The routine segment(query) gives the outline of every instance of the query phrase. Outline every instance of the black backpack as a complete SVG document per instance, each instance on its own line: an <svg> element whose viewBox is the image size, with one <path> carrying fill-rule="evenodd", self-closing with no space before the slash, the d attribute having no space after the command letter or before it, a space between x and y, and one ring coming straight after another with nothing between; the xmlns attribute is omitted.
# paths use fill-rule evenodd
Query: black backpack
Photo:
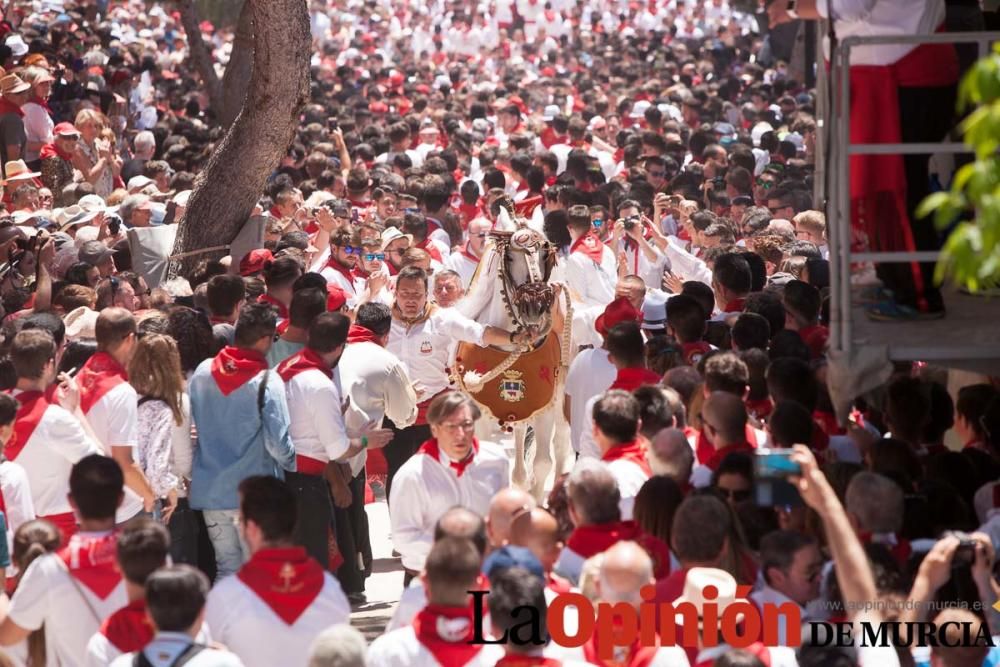
<svg viewBox="0 0 1000 667"><path fill-rule="evenodd" d="M196 656L207 647L192 642L170 665L170 667L182 667L192 660ZM138 651L132 662L132 667L154 667L145 655L143 651Z"/></svg>

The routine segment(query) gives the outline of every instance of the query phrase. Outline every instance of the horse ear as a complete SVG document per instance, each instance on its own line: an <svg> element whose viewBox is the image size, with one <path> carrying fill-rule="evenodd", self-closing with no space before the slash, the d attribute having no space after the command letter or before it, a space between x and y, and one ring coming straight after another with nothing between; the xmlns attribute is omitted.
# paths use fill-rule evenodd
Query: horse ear
<svg viewBox="0 0 1000 667"><path fill-rule="evenodd" d="M500 206L496 219L496 223L494 229L495 231L512 233L516 231L517 227L505 207Z"/></svg>

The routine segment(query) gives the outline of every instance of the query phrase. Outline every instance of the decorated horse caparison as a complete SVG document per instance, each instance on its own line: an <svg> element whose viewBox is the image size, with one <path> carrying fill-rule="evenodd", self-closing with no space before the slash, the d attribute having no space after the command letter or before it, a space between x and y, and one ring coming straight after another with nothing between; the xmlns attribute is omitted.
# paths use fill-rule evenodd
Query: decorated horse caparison
<svg viewBox="0 0 1000 667"><path fill-rule="evenodd" d="M502 208L466 297L456 307L465 315L484 324L517 331L529 330L535 335L529 347L508 346L484 348L464 343L458 345L453 365L453 379L458 387L470 393L487 415L497 420L501 427L513 429L515 442L513 482L541 500L547 478L555 462L557 473L565 470L570 452L568 428L562 415L563 384L569 360L571 309L567 291L549 282L556 260L556 250L541 231L530 227L526 220L513 217L510 205ZM534 432L534 453L530 476L525 458L525 436L529 424Z"/></svg>

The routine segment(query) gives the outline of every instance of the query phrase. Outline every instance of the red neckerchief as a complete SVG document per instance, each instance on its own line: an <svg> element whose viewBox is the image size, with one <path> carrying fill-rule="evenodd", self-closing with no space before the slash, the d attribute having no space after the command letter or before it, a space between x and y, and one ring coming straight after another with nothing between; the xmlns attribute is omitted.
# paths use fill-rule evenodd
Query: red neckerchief
<svg viewBox="0 0 1000 667"><path fill-rule="evenodd" d="M432 654L437 662L444 667L464 665L471 661L482 649L483 645L469 643L474 635L474 616L471 607L451 607L429 604L417 614L412 623L417 640Z"/></svg>
<svg viewBox="0 0 1000 667"><path fill-rule="evenodd" d="M473 254L468 248L468 243L467 245L462 246L459 252L461 256L466 258L477 265L480 261L480 258Z"/></svg>
<svg viewBox="0 0 1000 667"><path fill-rule="evenodd" d="M342 274L347 280L349 284L353 285L353 278L351 274L352 269L344 266L336 259L333 252L331 252L327 264L327 266Z"/></svg>
<svg viewBox="0 0 1000 667"><path fill-rule="evenodd" d="M835 415L832 413L819 410L815 410L812 415L814 422L829 436L846 434L846 430L840 426Z"/></svg>
<svg viewBox="0 0 1000 667"><path fill-rule="evenodd" d="M459 210L462 216L463 222L466 225L474 219L483 213L483 209L478 202L474 204L469 204L463 203L458 206Z"/></svg>
<svg viewBox="0 0 1000 667"><path fill-rule="evenodd" d="M146 613L146 603L144 599L139 599L116 611L104 620L99 631L120 653L128 653L141 650L154 638L155 631Z"/></svg>
<svg viewBox="0 0 1000 667"><path fill-rule="evenodd" d="M619 521L597 525L587 525L576 527L566 542L566 547L585 559L605 551L618 541L635 541L647 551L654 563L654 574L657 580L669 575L670 561L670 554L666 545L659 539L646 533L633 521Z"/></svg>
<svg viewBox="0 0 1000 667"><path fill-rule="evenodd" d="M361 268L360 262L350 271L350 277L353 279L366 279L370 277L370 273Z"/></svg>
<svg viewBox="0 0 1000 667"><path fill-rule="evenodd" d="M461 477L468 465L474 461L475 457L479 450L479 444L477 439L473 438L472 450L466 458L459 462L452 461L445 455L448 460L450 468L456 471L457 476ZM417 453L422 453L430 457L434 460L440 463L441 457L440 449L436 438L431 438L423 443Z"/></svg>
<svg viewBox="0 0 1000 667"><path fill-rule="evenodd" d="M77 377L80 394L80 406L84 414L88 413L99 400L109 391L119 385L128 381L126 369L120 364L107 352L96 352L82 367Z"/></svg>
<svg viewBox="0 0 1000 667"><path fill-rule="evenodd" d="M45 412L50 402L44 391L25 391L20 393L15 397L20 406L16 415L14 427L14 434L4 449L4 453L9 460L15 460L29 440L42 419Z"/></svg>
<svg viewBox="0 0 1000 667"><path fill-rule="evenodd" d="M269 209L269 214L273 217L280 219L284 217L276 204Z"/></svg>
<svg viewBox="0 0 1000 667"><path fill-rule="evenodd" d="M258 303L265 303L277 308L279 318L283 319L287 319L289 315L288 307L280 301L266 293L260 295L257 299Z"/></svg>
<svg viewBox="0 0 1000 667"><path fill-rule="evenodd" d="M72 158L72 154L61 150L54 142L50 144L46 144L41 148L39 156L43 160L50 157L58 157L67 162L71 162Z"/></svg>
<svg viewBox="0 0 1000 667"><path fill-rule="evenodd" d="M703 431L697 431L696 450L696 457L699 464L707 465L709 461L716 453L714 446L707 438ZM746 443L757 443L756 434L753 429L748 423L745 430Z"/></svg>
<svg viewBox="0 0 1000 667"><path fill-rule="evenodd" d="M379 341L375 334L369 329L360 325L354 324L351 325L348 333L347 342L349 344L365 342L371 342L380 345Z"/></svg>
<svg viewBox="0 0 1000 667"><path fill-rule="evenodd" d="M439 229L444 229L443 225L440 220L429 216L426 216L425 218L428 224L428 234L434 231L430 226L432 225Z"/></svg>
<svg viewBox="0 0 1000 667"><path fill-rule="evenodd" d="M688 343L682 343L682 352L685 359L689 365L696 366L704 355L711 351L711 345L705 341L699 341Z"/></svg>
<svg viewBox="0 0 1000 667"><path fill-rule="evenodd" d="M747 412L760 421L766 420L773 410L774 406L773 401L768 397L761 399L747 399L745 402Z"/></svg>
<svg viewBox="0 0 1000 667"><path fill-rule="evenodd" d="M107 535L99 537L84 536L78 533L74 535L66 546L59 550L57 554L73 577L102 600L107 598L123 578L118 568L116 557L117 533L112 532Z"/></svg>
<svg viewBox="0 0 1000 667"><path fill-rule="evenodd" d="M747 452L752 452L756 447L748 441L728 446L721 449L716 450L711 457L704 465L714 472L719 466L726 456L732 453Z"/></svg>
<svg viewBox="0 0 1000 667"><path fill-rule="evenodd" d="M618 370L615 380L609 389L620 389L631 392L643 385L658 385L663 377L652 371L642 367L636 368L623 368Z"/></svg>
<svg viewBox="0 0 1000 667"><path fill-rule="evenodd" d="M601 460L606 463L610 463L617 460L628 460L639 466L646 475L652 477L652 472L645 455L644 447L637 439L629 442L616 445L612 447L602 455Z"/></svg>
<svg viewBox="0 0 1000 667"><path fill-rule="evenodd" d="M570 253L581 252L598 264L602 263L603 255L604 245L593 231L588 231L587 233L576 240L571 246Z"/></svg>
<svg viewBox="0 0 1000 667"><path fill-rule="evenodd" d="M51 108L46 100L36 96L29 101L38 105L44 109L51 118L53 116L53 112Z"/></svg>
<svg viewBox="0 0 1000 667"><path fill-rule="evenodd" d="M593 633L583 646L584 657L586 662L601 667L647 667L652 664L660 647L658 636L654 634L656 641L655 646L642 646L640 635L637 634L631 645L627 647L615 645L611 647L603 647L607 652L609 660L602 659L600 655L601 651L597 645L597 639L598 633Z"/></svg>
<svg viewBox="0 0 1000 667"><path fill-rule="evenodd" d="M723 311L727 313L740 313L744 311L745 305L745 298L739 298L731 300L727 304Z"/></svg>
<svg viewBox="0 0 1000 667"><path fill-rule="evenodd" d="M889 540L875 540L872 532L859 532L858 537L862 544L867 545L875 543L884 546L890 553L896 562L904 569L907 567L909 558L912 552L910 541L893 534Z"/></svg>
<svg viewBox="0 0 1000 667"><path fill-rule="evenodd" d="M306 347L283 361L277 366L276 371L281 378L286 383L299 374L306 371L315 369L320 371L329 378L332 379L333 375L333 371L322 359L318 353L307 347Z"/></svg>
<svg viewBox="0 0 1000 667"><path fill-rule="evenodd" d="M820 358L824 355L829 335L828 329L824 326L816 324L801 328L798 333L809 349L813 358Z"/></svg>
<svg viewBox="0 0 1000 667"><path fill-rule="evenodd" d="M211 374L223 395L227 396L251 380L261 372L268 369L268 364L264 355L255 350L230 346L226 346L214 358L211 365Z"/></svg>
<svg viewBox="0 0 1000 667"><path fill-rule="evenodd" d="M507 654L495 663L495 667L560 667L563 663L556 659L547 657L540 655L534 656Z"/></svg>
<svg viewBox="0 0 1000 667"><path fill-rule="evenodd" d="M442 262L441 254L437 247L432 243L429 236L421 242L416 244L416 247L425 250L432 258L438 262Z"/></svg>
<svg viewBox="0 0 1000 667"><path fill-rule="evenodd" d="M11 113L14 113L23 118L25 114L22 109L5 98L0 97L0 115Z"/></svg>
<svg viewBox="0 0 1000 667"><path fill-rule="evenodd" d="M249 588L287 625L293 625L319 595L325 583L324 571L321 565L307 555L304 547L295 547L260 549L238 571L237 576Z"/></svg>
<svg viewBox="0 0 1000 667"><path fill-rule="evenodd" d="M234 325L234 323L227 318L213 315L209 317L210 324L214 325L221 324L225 324Z"/></svg>
<svg viewBox="0 0 1000 667"><path fill-rule="evenodd" d="M540 194L535 196L529 197L521 201L514 204L514 209L516 214L523 217L528 217L532 215L537 207L543 204L544 200L544 196Z"/></svg>

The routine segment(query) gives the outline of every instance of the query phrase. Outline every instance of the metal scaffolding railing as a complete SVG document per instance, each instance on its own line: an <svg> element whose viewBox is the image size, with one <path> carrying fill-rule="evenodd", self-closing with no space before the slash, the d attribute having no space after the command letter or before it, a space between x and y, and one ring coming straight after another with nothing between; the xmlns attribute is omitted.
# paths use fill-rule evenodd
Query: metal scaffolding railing
<svg viewBox="0 0 1000 667"><path fill-rule="evenodd" d="M828 141L823 147L829 158L825 165L829 178L823 179L828 191L824 192L826 199L827 231L832 265L830 343L830 350L848 351L852 345L851 263L877 262L882 263L935 262L939 257L939 252L851 252L850 159L851 155L922 154L949 154L972 153L971 148L962 143L852 144L850 140L850 85L849 68L852 49L859 46L905 44L977 43L981 57L987 53L991 44L1000 40L999 32L970 32L966 33L937 33L929 35L853 36L841 40L830 55L831 68L828 74L832 85L820 87L821 97L826 90L836 99L824 99L821 107L826 111L823 134ZM972 358L979 355L954 349L938 351L937 358Z"/></svg>

